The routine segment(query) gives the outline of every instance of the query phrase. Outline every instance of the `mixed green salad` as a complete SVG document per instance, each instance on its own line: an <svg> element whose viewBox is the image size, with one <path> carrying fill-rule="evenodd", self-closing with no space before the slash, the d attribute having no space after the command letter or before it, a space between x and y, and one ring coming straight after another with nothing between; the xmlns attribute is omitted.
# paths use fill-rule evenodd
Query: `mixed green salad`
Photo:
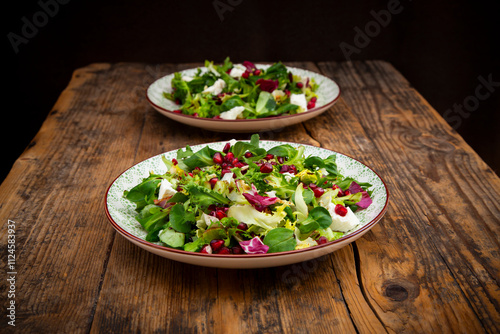
<svg viewBox="0 0 500 334"><path fill-rule="evenodd" d="M177 151L176 158L170 160L162 156L168 171L163 174L151 173L138 184L124 193L124 197L136 204L136 219L147 232L146 240L170 247L187 251L215 254L259 254L289 251L320 245L340 238L346 233L356 228L360 223L354 212L365 209L372 203L370 185L340 174L337 167L335 153L325 158L304 155L304 145L295 147L289 144L281 144L267 150L259 146L259 136L254 134L249 141L230 141L219 151L206 146L195 152L188 146Z"/></svg>
<svg viewBox="0 0 500 334"><path fill-rule="evenodd" d="M266 69L259 69L251 62L245 61L241 64L233 64L227 57L222 64L217 65L210 61L205 61L205 70L199 69L192 77L181 72L175 72L171 82L172 91L163 93L164 97L176 103L179 107L173 112L204 118L227 119L252 119L284 115L290 115L304 112L315 107L318 99L316 92L319 86L312 77L301 77L291 72L280 62L275 63Z"/></svg>

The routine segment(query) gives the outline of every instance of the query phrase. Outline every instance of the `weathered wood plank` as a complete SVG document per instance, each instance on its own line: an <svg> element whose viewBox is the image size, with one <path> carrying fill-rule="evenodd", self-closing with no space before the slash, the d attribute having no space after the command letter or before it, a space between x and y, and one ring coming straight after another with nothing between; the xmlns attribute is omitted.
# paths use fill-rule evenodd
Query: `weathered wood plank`
<svg viewBox="0 0 500 334"><path fill-rule="evenodd" d="M124 270L123 262L130 263L117 247L127 247L120 241L114 245L92 327L93 332L125 330L128 323L134 322L134 327L153 331L161 328L167 332L173 330L183 332L255 332L259 330L266 333L296 332L297 328L301 331L311 325L326 329L335 327L343 331L353 331L352 321L346 309L335 278L329 278L333 271L328 261L321 277L315 280L300 280L304 303L294 304L294 308L290 308L290 301L294 301L297 292L290 289L282 290L289 278L297 273L287 274L290 268L281 269L243 270L216 270L182 265L141 252L147 259L137 258L133 264L149 262L148 267L158 268L159 274L148 277L157 287L156 292L163 296L163 302L169 309L169 313L160 321L156 314L148 312L134 313L128 310L145 310L153 304L150 299L137 299L131 306L127 295L114 292L113 281L118 280L121 286L128 286L128 271L137 271L137 268ZM135 158L136 162L165 151L206 142L233 139L249 139L251 134L220 134L179 125L156 112L150 106L144 109L144 123ZM259 133L262 140L283 140L318 145L305 131L303 124L292 127ZM216 273L217 281L201 285L199 280L206 282L205 275L199 272ZM149 290L150 283L137 280L135 284L137 291ZM325 299L318 299L313 296L318 288L325 290ZM198 307L193 307L193 300L177 297L186 293L192 294ZM296 312L303 314L301 319L290 322ZM140 101L136 101L132 108L142 108ZM193 319L203 319L194 323L206 324L193 327ZM322 317L310 310L312 306L321 313ZM127 311L119 312L123 305L127 305ZM177 270L170 270L170 266L176 266ZM128 245L135 252L136 246ZM186 137L186 128L191 132Z"/></svg>
<svg viewBox="0 0 500 334"><path fill-rule="evenodd" d="M322 258L289 266L255 270L226 270L193 266L175 262L148 253L116 234L106 220L102 200L108 184L128 167L151 156L188 145L233 139L250 139L250 134L215 133L179 124L159 114L146 103L145 90L151 82L167 73L199 65L94 64L77 71L32 143L18 160L0 188L0 219L17 221L16 237L18 250L18 328L26 332L176 332L193 333L260 332L264 333L349 332L498 332L499 317L498 258L500 223L500 182L494 174L394 68L385 62L321 63L318 68L341 84L342 96L338 103L319 117L299 125L260 133L261 139L297 142L328 148L359 159L375 169L386 180L391 193L390 207L384 219L356 243ZM320 71L313 63L300 62L287 65ZM6 240L6 229L1 229L0 237ZM2 243L0 249L5 255L7 247ZM7 289L3 280L0 289Z"/></svg>
<svg viewBox="0 0 500 334"><path fill-rule="evenodd" d="M109 181L115 174L113 168L124 169L133 162L129 147L134 146L140 129L136 126L138 114L133 112L126 116L112 110L110 103L119 91L127 89L127 68L116 73L117 82L111 86L103 74L112 67L108 64L95 64L75 72L72 81L61 96L31 144L15 163L12 170L0 187L1 217L2 223L12 218L17 224L16 236L17 248L17 322L16 329L27 332L45 331L54 332L83 332L88 331L115 233L107 228L107 224L102 208L102 197ZM130 133L128 137L115 136L117 132ZM0 231L2 240L6 239L6 228ZM2 292L5 287L5 280L1 280ZM2 243L2 255L7 247ZM121 159L109 159L118 155ZM1 322L3 328L7 323Z"/></svg>
<svg viewBox="0 0 500 334"><path fill-rule="evenodd" d="M374 145L364 152L356 152L358 157L371 165L384 176L392 193L391 206L383 222L356 243L359 253L363 288L374 309L387 327L397 332L404 330L448 332L497 332L500 321L498 277L500 266L498 254L499 245L500 185L499 180L470 147L437 114L428 104L389 64L382 62L319 64L322 71L340 80L344 99L362 125L361 131L366 133ZM322 130L310 129L314 138L327 136ZM338 145L331 140L328 146Z"/></svg>

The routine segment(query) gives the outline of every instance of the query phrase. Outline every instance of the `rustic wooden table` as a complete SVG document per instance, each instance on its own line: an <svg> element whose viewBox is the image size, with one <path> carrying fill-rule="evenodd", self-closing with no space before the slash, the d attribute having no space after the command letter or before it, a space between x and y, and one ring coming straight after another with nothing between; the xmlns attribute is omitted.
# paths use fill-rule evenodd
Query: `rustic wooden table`
<svg viewBox="0 0 500 334"><path fill-rule="evenodd" d="M0 329L28 333L131 332L282 333L330 332L347 333L500 333L499 244L500 180L464 141L389 63L378 61L347 63L291 63L287 64L320 72L336 80L342 87L341 99L332 108L317 118L292 127L260 133L262 139L294 141L324 147L355 157L372 167L384 178L392 195L387 214L371 231L354 243L320 260L275 268L248 270L215 269L178 263L152 254L132 244L116 233L106 219L103 200L107 187L116 176L135 163L154 155L189 145L231 139L248 139L250 134L225 134L200 130L176 123L154 111L146 102L145 90L152 81L166 74L199 64L93 64L76 71L37 135L16 162L0 188L1 246L2 277L1 282L3 316L0 321Z"/></svg>

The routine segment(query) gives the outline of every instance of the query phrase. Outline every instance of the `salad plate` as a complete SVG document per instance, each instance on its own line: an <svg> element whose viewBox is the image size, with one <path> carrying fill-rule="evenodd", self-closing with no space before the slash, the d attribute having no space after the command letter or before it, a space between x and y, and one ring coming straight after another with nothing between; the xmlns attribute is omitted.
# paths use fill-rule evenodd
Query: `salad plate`
<svg viewBox="0 0 500 334"><path fill-rule="evenodd" d="M235 133L244 133L268 131L282 128L306 121L319 115L334 105L340 95L340 87L336 82L318 73L303 69L291 67L285 67L295 76L312 80L318 85L315 91L315 101L314 106L302 112L291 114L284 114L261 118L230 119L216 118L204 118L179 112L179 105L172 100L165 97L165 93L173 93L172 81L176 73L169 74L153 82L148 88L146 92L146 97L151 106L161 114L175 121L188 125L213 131ZM193 68L179 72L182 78L191 78L197 74L199 70L204 73L210 70L204 65L203 67ZM273 65L263 64L255 64L256 69L264 71Z"/></svg>
<svg viewBox="0 0 500 334"><path fill-rule="evenodd" d="M197 251L187 251L181 248L167 247L163 242L146 241L148 233L137 219L138 213L136 205L124 196L132 189L153 173L157 175L165 174L170 170L166 161L177 161L180 150L174 150L151 157L134 165L122 173L112 181L108 188L104 198L106 215L113 228L121 235L134 244L154 254L173 260L189 264L209 267L243 269L273 267L287 265L315 259L335 251L353 242L362 236L378 223L385 213L388 205L389 193L385 183L379 175L369 167L361 162L344 154L317 147L289 142L267 141L259 141L260 148L268 150L281 145L296 148L301 148L304 156L326 159L334 159L337 172L350 179L354 179L361 184L367 184L370 188L370 205L362 210L356 210L354 214L360 222L354 228L342 234L337 238L325 243L318 243L305 248L274 252L239 254L210 254ZM227 147L228 142L215 142L189 147L194 152L210 149L214 151L221 151Z"/></svg>

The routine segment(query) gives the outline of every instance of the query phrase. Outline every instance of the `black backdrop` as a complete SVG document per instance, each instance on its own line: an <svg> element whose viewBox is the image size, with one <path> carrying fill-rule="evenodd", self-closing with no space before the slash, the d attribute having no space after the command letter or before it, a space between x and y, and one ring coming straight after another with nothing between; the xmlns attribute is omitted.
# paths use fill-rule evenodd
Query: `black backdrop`
<svg viewBox="0 0 500 334"><path fill-rule="evenodd" d="M495 47L499 40L499 25L494 1L476 2L459 0L427 1L392 0L352 1L273 1L266 0L148 1L121 0L99 1L41 0L5 3L6 29L4 43L7 56L7 87L2 128L3 151L0 178L4 179L14 162L37 132L61 92L69 82L73 70L94 62L145 62L149 63L221 61L228 55L234 61L331 61L378 59L391 62L429 102L465 139L498 174L500 167L500 133L499 100L500 92L499 54ZM491 92L476 89L488 80ZM461 115L457 109L464 104Z"/></svg>

